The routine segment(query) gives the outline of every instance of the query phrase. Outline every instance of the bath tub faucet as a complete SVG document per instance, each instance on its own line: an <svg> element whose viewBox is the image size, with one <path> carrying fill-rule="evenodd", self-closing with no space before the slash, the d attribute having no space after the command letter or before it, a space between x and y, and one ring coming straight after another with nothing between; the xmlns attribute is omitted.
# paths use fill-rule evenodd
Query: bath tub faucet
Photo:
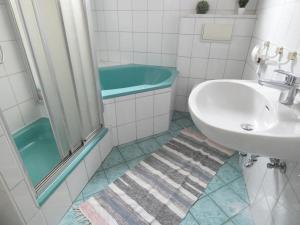
<svg viewBox="0 0 300 225"><path fill-rule="evenodd" d="M294 104L294 100L296 96L299 91L300 79L300 77L294 76L296 75L292 73L284 70L278 69L273 71L277 73L284 76L284 80L282 81L271 80L267 80L260 78L258 81L259 84L262 85L279 89L281 90L281 93L279 98L279 102L285 105L290 105Z"/></svg>

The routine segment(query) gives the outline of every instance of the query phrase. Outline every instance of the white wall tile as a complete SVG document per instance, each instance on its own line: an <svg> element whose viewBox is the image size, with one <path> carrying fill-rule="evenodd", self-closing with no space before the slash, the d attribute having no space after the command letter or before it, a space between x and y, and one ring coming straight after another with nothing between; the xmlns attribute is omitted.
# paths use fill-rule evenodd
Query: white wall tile
<svg viewBox="0 0 300 225"><path fill-rule="evenodd" d="M154 129L153 130L154 122L153 118L149 118L147 119L138 121L137 124L137 138L139 139L147 137L153 135Z"/></svg>
<svg viewBox="0 0 300 225"><path fill-rule="evenodd" d="M176 67L176 56L174 53L173 55L167 54L162 54L162 66L172 67Z"/></svg>
<svg viewBox="0 0 300 225"><path fill-rule="evenodd" d="M169 126L170 115L168 114L163 115L154 117L154 134L157 134L168 130Z"/></svg>
<svg viewBox="0 0 300 225"><path fill-rule="evenodd" d="M105 29L107 31L118 31L119 27L118 20L118 15L117 11L104 11L104 15ZM114 1L116 0L112 0ZM99 19L98 20L99 22Z"/></svg>
<svg viewBox="0 0 300 225"><path fill-rule="evenodd" d="M154 109L154 98L152 95L150 96L138 98L136 100L136 120L141 120L146 118L153 117Z"/></svg>
<svg viewBox="0 0 300 225"><path fill-rule="evenodd" d="M245 63L244 61L240 61L228 60L226 64L226 70L225 68L224 78L229 79L241 79L243 74Z"/></svg>
<svg viewBox="0 0 300 225"><path fill-rule="evenodd" d="M164 53L172 54L176 54L177 53L178 39L178 35L174 34L163 34L162 51Z"/></svg>
<svg viewBox="0 0 300 225"><path fill-rule="evenodd" d="M98 145L100 144L99 148L98 149L100 152L100 156L101 160L104 160L106 157L110 152L113 146L113 129L109 129L108 133L105 135Z"/></svg>
<svg viewBox="0 0 300 225"><path fill-rule="evenodd" d="M148 6L147 0L132 0L132 9L135 10L147 10Z"/></svg>
<svg viewBox="0 0 300 225"><path fill-rule="evenodd" d="M116 118L115 103L111 103L113 104L105 104L104 107L104 122L106 126L116 126Z"/></svg>
<svg viewBox="0 0 300 225"><path fill-rule="evenodd" d="M12 28L13 28L9 19L9 15L8 15L6 7L4 5L0 5L0 37L0 41L4 41L13 40L14 38L14 33Z"/></svg>
<svg viewBox="0 0 300 225"><path fill-rule="evenodd" d="M163 10L163 0L152 0L150 1L148 0L148 10Z"/></svg>
<svg viewBox="0 0 300 225"><path fill-rule="evenodd" d="M164 10L167 11L173 11L180 10L180 0L164 0Z"/></svg>
<svg viewBox="0 0 300 225"><path fill-rule="evenodd" d="M182 18L180 24L180 34L194 34L195 28L195 18Z"/></svg>
<svg viewBox="0 0 300 225"><path fill-rule="evenodd" d="M131 124L121 125L123 126L118 126L117 131L118 129L118 140L120 145L126 143L127 143L131 141L136 140L137 135L136 134L136 123L129 123Z"/></svg>
<svg viewBox="0 0 300 225"><path fill-rule="evenodd" d="M154 65L159 66L161 65L162 55L159 53L148 53L147 56L147 65Z"/></svg>
<svg viewBox="0 0 300 225"><path fill-rule="evenodd" d="M120 125L130 123L134 121L135 119L135 101L133 100L128 100L130 101L117 102L116 105L116 111L117 121L117 125Z"/></svg>
<svg viewBox="0 0 300 225"><path fill-rule="evenodd" d="M134 11L133 14L133 32L147 32L147 27L148 23L147 16L147 11Z"/></svg>
<svg viewBox="0 0 300 225"><path fill-rule="evenodd" d="M194 78L205 78L207 69L208 61L207 59L197 58L193 58L192 57L191 62L190 76Z"/></svg>
<svg viewBox="0 0 300 225"><path fill-rule="evenodd" d="M41 114L37 104L33 99L31 99L27 101L22 103L19 105L21 114L25 124L28 124L34 121L38 118L39 118Z"/></svg>
<svg viewBox="0 0 300 225"><path fill-rule="evenodd" d="M146 64L147 62L147 53L144 53L134 52L134 63L137 64Z"/></svg>
<svg viewBox="0 0 300 225"><path fill-rule="evenodd" d="M154 116L160 115L164 114L169 113L170 109L171 95L171 93L169 92L161 94L155 95L154 96Z"/></svg>
<svg viewBox="0 0 300 225"><path fill-rule="evenodd" d="M179 31L179 13L177 12L165 12L163 18L163 32L166 33L178 33Z"/></svg>
<svg viewBox="0 0 300 225"><path fill-rule="evenodd" d="M192 50L192 57L208 58L210 53L210 48L211 44L207 42L202 42L201 39L200 35L194 35L193 45Z"/></svg>
<svg viewBox="0 0 300 225"><path fill-rule="evenodd" d="M72 201L66 184L62 183L59 187L50 197L44 204L41 208L42 211L48 224L49 225L57 225L64 215L69 207L71 206Z"/></svg>
<svg viewBox="0 0 300 225"><path fill-rule="evenodd" d="M39 212L29 221L28 225L47 225L47 224L41 212Z"/></svg>
<svg viewBox="0 0 300 225"><path fill-rule="evenodd" d="M180 35L179 38L178 52L178 56L186 57L190 57L192 52L193 42L193 35Z"/></svg>
<svg viewBox="0 0 300 225"><path fill-rule="evenodd" d="M184 76L189 75L190 71L190 58L184 57L178 57L177 60L177 68L183 77Z"/></svg>
<svg viewBox="0 0 300 225"><path fill-rule="evenodd" d="M118 11L119 27L119 31L124 31L131 32L132 30L132 12L130 11Z"/></svg>
<svg viewBox="0 0 300 225"><path fill-rule="evenodd" d="M118 32L108 32L106 33L107 35L107 40L108 48L112 50L119 50L120 44L120 33Z"/></svg>
<svg viewBox="0 0 300 225"><path fill-rule="evenodd" d="M133 38L132 33L125 32L121 32L120 35L120 50L123 51L133 51Z"/></svg>
<svg viewBox="0 0 300 225"><path fill-rule="evenodd" d="M118 4L117 0L104 0L104 10L117 10L117 4L118 6L117 2Z"/></svg>
<svg viewBox="0 0 300 225"><path fill-rule="evenodd" d="M154 12L148 12L148 20L147 18L148 24L148 32L154 32L161 33L162 31L162 22L163 16L162 12L158 12L156 11Z"/></svg>
<svg viewBox="0 0 300 225"><path fill-rule="evenodd" d="M134 43L133 41L134 45L134 51L143 52L147 52L147 33L134 33L133 35Z"/></svg>
<svg viewBox="0 0 300 225"><path fill-rule="evenodd" d="M25 182L26 181L21 181L17 186L13 188L12 192L11 192L16 203L23 217L27 223L31 220L32 217L36 214L38 209Z"/></svg>
<svg viewBox="0 0 300 225"><path fill-rule="evenodd" d="M256 21L255 19L239 19L235 21L235 23L233 31L233 35L242 36L252 36L254 29Z"/></svg>
<svg viewBox="0 0 300 225"><path fill-rule="evenodd" d="M225 60L211 59L209 59L208 63L207 74L207 78L210 79L218 79L222 78L225 70L226 62Z"/></svg>
<svg viewBox="0 0 300 225"><path fill-rule="evenodd" d="M1 151L0 164L0 170L7 184L10 189L13 187L22 180L22 175L17 163L17 162L12 152L13 150L9 144L5 136L1 136L3 137L0 137L0 147Z"/></svg>
<svg viewBox="0 0 300 225"><path fill-rule="evenodd" d="M23 119L18 106L16 106L4 111L3 110L3 114L8 126L10 131L13 132L23 127L24 125Z"/></svg>
<svg viewBox="0 0 300 225"><path fill-rule="evenodd" d="M103 142L104 137L91 151L86 157L84 160L85 164L85 166L87 174L88 180L91 179L91 178L99 167L100 166L103 159L101 157L100 152L101 142ZM103 150L105 150L104 148Z"/></svg>
<svg viewBox="0 0 300 225"><path fill-rule="evenodd" d="M24 62L22 56L23 58L23 54L20 51L20 49L16 41L11 41L13 42L5 42L1 44L3 53L5 58L4 63L5 69L7 73L7 74L11 74L19 72L22 72L25 68Z"/></svg>
<svg viewBox="0 0 300 225"><path fill-rule="evenodd" d="M132 3L131 1L133 0L118 0L118 10L131 10Z"/></svg>
<svg viewBox="0 0 300 225"><path fill-rule="evenodd" d="M251 39L247 37L234 37L232 40L230 47L229 52L228 58L231 59L241 60L245 60L247 57L248 52L250 44Z"/></svg>
<svg viewBox="0 0 300 225"><path fill-rule="evenodd" d="M161 44L162 44L161 42L162 38L162 34L158 33L148 33L148 52L155 53L161 53L162 48Z"/></svg>
<svg viewBox="0 0 300 225"><path fill-rule="evenodd" d="M211 44L210 53L210 58L219 59L227 59L228 55L229 48L230 46L229 44L219 43L213 43Z"/></svg>
<svg viewBox="0 0 300 225"><path fill-rule="evenodd" d="M74 201L77 197L88 181L88 177L85 164L85 160L84 160L77 166L67 178L66 181L67 189L68 187L69 191L72 201ZM92 151L98 153L97 149L93 149ZM91 154L90 152L89 157Z"/></svg>
<svg viewBox="0 0 300 225"><path fill-rule="evenodd" d="M3 78L0 78L0 107L3 110L7 109L15 105L16 105L17 102L8 79L7 77Z"/></svg>

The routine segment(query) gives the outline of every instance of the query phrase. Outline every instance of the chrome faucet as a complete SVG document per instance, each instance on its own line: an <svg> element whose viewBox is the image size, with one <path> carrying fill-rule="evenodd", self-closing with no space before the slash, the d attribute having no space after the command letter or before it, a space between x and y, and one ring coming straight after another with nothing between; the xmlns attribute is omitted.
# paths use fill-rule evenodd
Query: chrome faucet
<svg viewBox="0 0 300 225"><path fill-rule="evenodd" d="M299 91L300 79L300 77L295 76L295 74L284 70L278 69L273 71L277 73L284 76L284 81L267 80L260 78L259 77L258 83L261 85L267 86L279 89L281 90L281 93L279 98L279 102L285 105L290 105L294 104L294 100L296 96Z"/></svg>

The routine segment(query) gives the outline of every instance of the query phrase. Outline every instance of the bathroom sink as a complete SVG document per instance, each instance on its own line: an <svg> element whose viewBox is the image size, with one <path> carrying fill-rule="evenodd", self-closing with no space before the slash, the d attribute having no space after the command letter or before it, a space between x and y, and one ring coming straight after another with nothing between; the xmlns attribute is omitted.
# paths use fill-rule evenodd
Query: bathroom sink
<svg viewBox="0 0 300 225"><path fill-rule="evenodd" d="M193 120L196 125L209 139L227 147L239 151L288 160L300 161L300 102L298 98L293 106L287 106L279 103L279 99L280 91L275 89L259 85L258 82L241 80L214 80L204 82L196 86L192 91L189 98L189 109Z"/></svg>

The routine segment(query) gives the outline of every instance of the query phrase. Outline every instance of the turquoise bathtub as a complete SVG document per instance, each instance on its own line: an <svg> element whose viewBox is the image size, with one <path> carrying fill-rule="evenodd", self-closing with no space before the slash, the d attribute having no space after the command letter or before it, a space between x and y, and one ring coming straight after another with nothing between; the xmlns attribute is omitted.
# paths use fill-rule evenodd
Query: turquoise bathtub
<svg viewBox="0 0 300 225"><path fill-rule="evenodd" d="M102 91L102 95L103 99L107 99L122 96L144 92L164 88L171 87L175 79L178 72L177 72L176 68L170 67L153 66L129 64L129 65L116 66L106 67L99 68L98 73L99 71L100 80Z"/></svg>
<svg viewBox="0 0 300 225"><path fill-rule="evenodd" d="M13 134L13 138L20 153L22 159L34 186L38 184L61 160L61 159L55 140L51 127L50 122L48 118L41 118L36 121L23 128L17 132Z"/></svg>

